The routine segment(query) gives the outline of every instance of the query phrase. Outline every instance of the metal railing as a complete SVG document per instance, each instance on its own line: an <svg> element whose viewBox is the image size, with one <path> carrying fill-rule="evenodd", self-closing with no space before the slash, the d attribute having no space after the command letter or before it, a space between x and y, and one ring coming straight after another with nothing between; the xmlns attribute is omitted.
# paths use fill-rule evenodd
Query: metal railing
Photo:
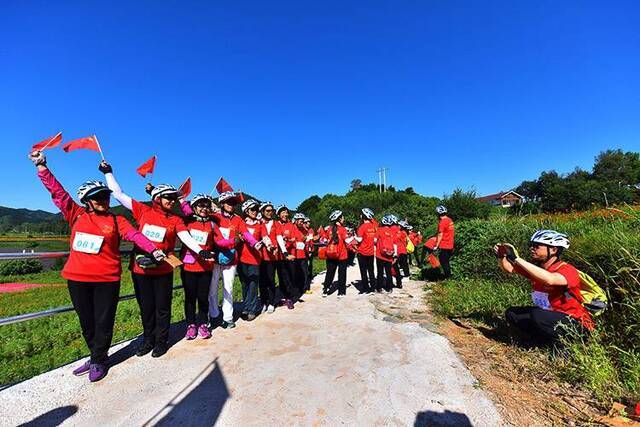
<svg viewBox="0 0 640 427"><path fill-rule="evenodd" d="M74 310L73 306L64 306L41 311L12 316L4 318L0 318L0 326L24 322L30 320L47 317L63 313L72 311ZM63 258L69 255L69 251L58 251L60 252L5 253L0 253L0 260L35 259L50 259ZM118 300L120 302L136 298L134 294L130 294L128 295L120 296ZM121 255L131 254L131 250L121 250ZM180 285L175 285L172 290L178 290L184 287Z"/></svg>

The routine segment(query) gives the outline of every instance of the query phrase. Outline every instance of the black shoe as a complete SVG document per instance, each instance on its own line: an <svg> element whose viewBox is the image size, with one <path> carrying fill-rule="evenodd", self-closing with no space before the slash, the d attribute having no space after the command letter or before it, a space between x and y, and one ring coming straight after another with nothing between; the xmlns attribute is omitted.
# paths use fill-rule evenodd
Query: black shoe
<svg viewBox="0 0 640 427"><path fill-rule="evenodd" d="M167 344L158 344L160 345L156 345L153 349L152 356L153 358L157 358L163 356L168 350L168 348Z"/></svg>
<svg viewBox="0 0 640 427"><path fill-rule="evenodd" d="M136 357L141 357L147 354L153 350L154 349L154 345L148 342L143 342L138 348L136 352Z"/></svg>
<svg viewBox="0 0 640 427"><path fill-rule="evenodd" d="M223 329L232 329L236 327L236 325L234 321L228 322L224 321L222 325Z"/></svg>

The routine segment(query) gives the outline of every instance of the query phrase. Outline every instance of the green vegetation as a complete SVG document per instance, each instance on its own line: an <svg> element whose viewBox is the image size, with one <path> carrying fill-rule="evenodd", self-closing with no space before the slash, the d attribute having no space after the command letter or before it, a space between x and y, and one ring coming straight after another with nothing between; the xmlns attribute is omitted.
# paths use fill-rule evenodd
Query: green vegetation
<svg viewBox="0 0 640 427"><path fill-rule="evenodd" d="M74 311L45 318L0 327L0 384L10 383L26 379L46 371L71 362L87 355L87 349L81 334L79 323ZM49 286L16 293L0 294L0 318L47 309L71 304L69 298L66 286ZM133 338L142 332L138 306L135 300L119 302L114 331L114 343ZM33 283L65 284L64 280L59 276L59 272L51 271L19 277L22 281ZM184 318L184 295L182 289L174 292L172 315L172 322L181 322ZM124 270L122 277L121 295L133 294L133 287L129 271ZM241 287L237 277L234 286L234 301L241 301ZM314 259L314 269L316 273L325 269L324 261ZM0 276L0 282L10 282L13 278ZM179 273L175 272L174 283L180 283Z"/></svg>
<svg viewBox="0 0 640 427"><path fill-rule="evenodd" d="M572 244L564 259L587 272L608 292L612 303L608 310L597 319L597 330L589 340L575 342L570 345L568 359L555 359L550 363L561 368L555 371L565 380L583 384L603 401L625 397L640 397L640 272L640 217L635 209L628 208L621 211L606 210L566 215L544 215L520 218L493 217L487 220L471 220L457 224L457 252L452 263L455 279L434 285L431 300L435 310L442 315L452 317L464 317L494 327L497 333L505 333L503 317L504 310L511 305L530 305L529 282L517 275L506 275L498 267L491 247L498 242L512 242L526 257L529 237L537 229L550 228L569 234Z"/></svg>
<svg viewBox="0 0 640 427"><path fill-rule="evenodd" d="M41 272L43 270L43 266L41 262L37 260L29 259L27 260L12 260L0 263L0 276L23 275L37 273Z"/></svg>

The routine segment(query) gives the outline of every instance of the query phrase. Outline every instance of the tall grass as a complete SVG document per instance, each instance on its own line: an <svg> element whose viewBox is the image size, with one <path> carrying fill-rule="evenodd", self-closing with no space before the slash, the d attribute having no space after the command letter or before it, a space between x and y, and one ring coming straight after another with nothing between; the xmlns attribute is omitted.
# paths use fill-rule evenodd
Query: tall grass
<svg viewBox="0 0 640 427"><path fill-rule="evenodd" d="M564 254L564 259L592 276L609 294L611 305L603 315L597 318L597 329L588 340L573 341L569 346L569 359L557 361L564 379L583 384L602 400L617 399L624 397L640 397L640 221L637 210L629 209L624 213L609 214L609 210L596 214L549 215L519 218L493 217L487 220L471 220L459 224L457 230L457 252L452 262L455 280L442 283L435 287L432 298L436 311L444 315L472 318L490 324L501 323L504 310L511 305L530 304L528 296L530 289L528 283L518 276L503 274L490 250L496 242L509 242L515 245L523 256L527 256L528 240L536 229L554 229L568 234L571 240L571 248Z"/></svg>

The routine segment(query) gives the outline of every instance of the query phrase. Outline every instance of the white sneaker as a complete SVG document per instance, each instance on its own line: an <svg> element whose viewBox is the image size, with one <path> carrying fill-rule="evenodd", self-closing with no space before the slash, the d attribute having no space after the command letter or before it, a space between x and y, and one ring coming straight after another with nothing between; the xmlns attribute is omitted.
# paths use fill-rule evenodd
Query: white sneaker
<svg viewBox="0 0 640 427"><path fill-rule="evenodd" d="M275 309L276 308L272 305L269 305L267 309L267 313L272 314L270 313L274 313Z"/></svg>
<svg viewBox="0 0 640 427"><path fill-rule="evenodd" d="M261 312L261 313L265 314L263 313L267 312L268 307L267 305L263 305Z"/></svg>

